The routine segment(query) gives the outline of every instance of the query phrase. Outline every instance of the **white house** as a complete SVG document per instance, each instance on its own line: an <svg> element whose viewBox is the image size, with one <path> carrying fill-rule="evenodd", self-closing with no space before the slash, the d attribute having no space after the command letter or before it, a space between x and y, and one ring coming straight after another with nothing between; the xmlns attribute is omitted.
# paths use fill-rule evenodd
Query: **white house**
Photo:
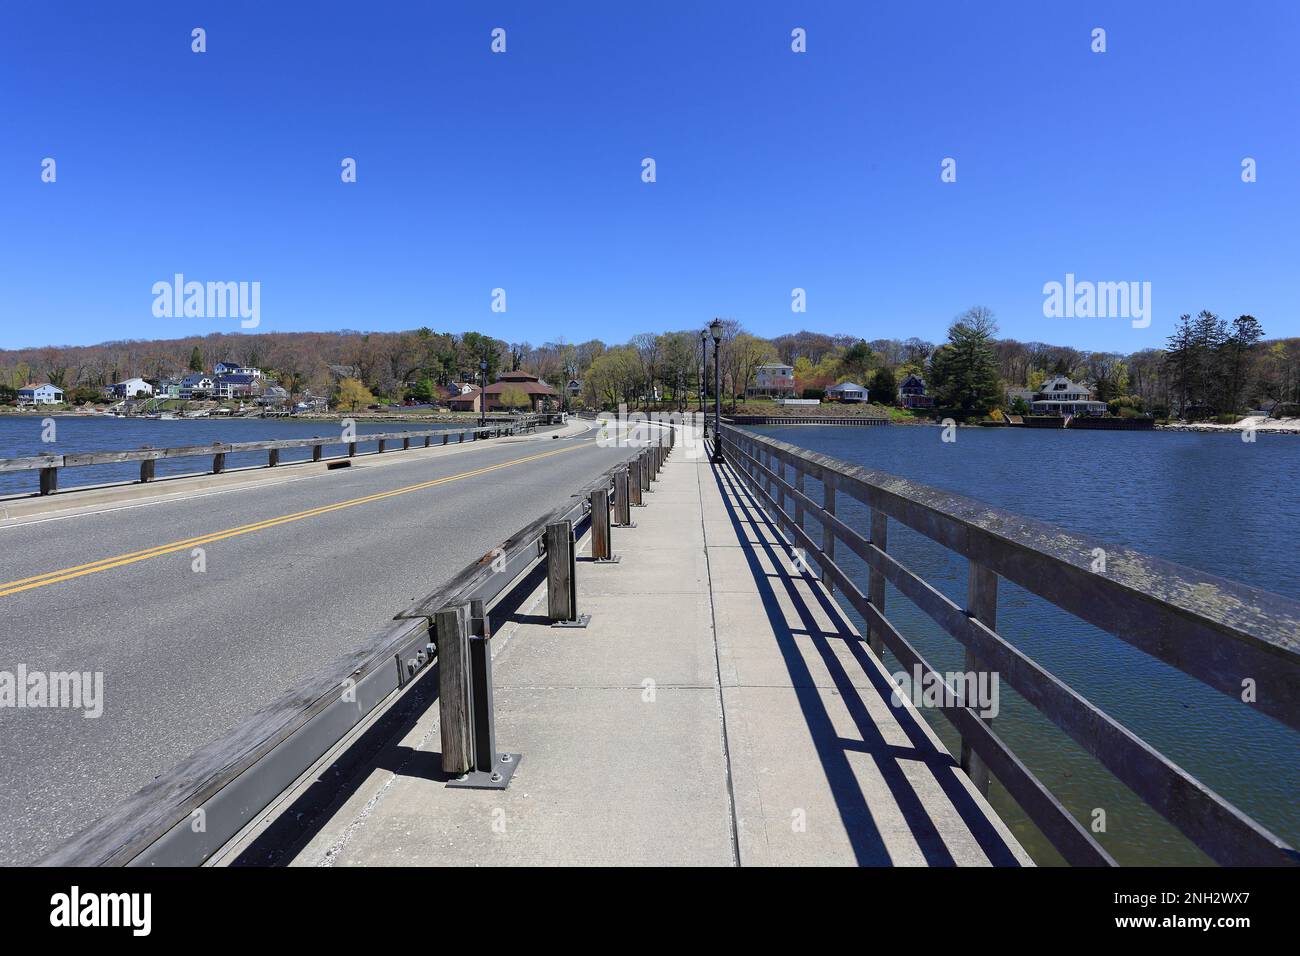
<svg viewBox="0 0 1300 956"><path fill-rule="evenodd" d="M112 393L115 398L134 398L144 396L152 396L154 392L154 387L142 378L134 377L112 385Z"/></svg>
<svg viewBox="0 0 1300 956"><path fill-rule="evenodd" d="M258 368L254 367L242 366L235 363L218 362L214 367L214 376L236 375L241 376L248 376L254 379L260 379L262 376L262 371Z"/></svg>
<svg viewBox="0 0 1300 956"><path fill-rule="evenodd" d="M180 384L180 398L187 400L209 397L215 391L215 384L212 378L202 374L193 374L185 377Z"/></svg>
<svg viewBox="0 0 1300 956"><path fill-rule="evenodd" d="M63 401L63 390L49 383L29 384L18 390L17 395L18 402L22 404L57 404Z"/></svg>
<svg viewBox="0 0 1300 956"><path fill-rule="evenodd" d="M852 382L843 382L826 390L826 397L830 400L848 403L855 402L866 402L868 398L868 391L864 387Z"/></svg>
<svg viewBox="0 0 1300 956"><path fill-rule="evenodd" d="M1033 414L1060 415L1104 415L1108 408L1106 403L1094 400L1092 391L1086 386L1073 382L1065 375L1058 375L1043 383L1030 405Z"/></svg>
<svg viewBox="0 0 1300 956"><path fill-rule="evenodd" d="M756 367L754 374L754 384L749 387L746 392L747 397L766 397L779 398L793 396L795 389L794 370L792 366L776 363L769 363Z"/></svg>

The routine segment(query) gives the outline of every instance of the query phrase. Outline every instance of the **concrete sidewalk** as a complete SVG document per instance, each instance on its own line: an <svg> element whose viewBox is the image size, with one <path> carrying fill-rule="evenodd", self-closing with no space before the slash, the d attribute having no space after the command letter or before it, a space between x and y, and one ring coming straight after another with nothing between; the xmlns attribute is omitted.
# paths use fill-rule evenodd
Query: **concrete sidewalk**
<svg viewBox="0 0 1300 956"><path fill-rule="evenodd" d="M1024 865L1030 861L916 711L890 707L884 670L819 583L792 573L780 538L726 468L688 459L679 445L634 518L636 529L613 529L619 564L578 563L578 607L593 616L586 630L548 627L542 587L507 620L492 620L497 748L524 754L513 782L505 792L448 789L439 767L438 707L431 706L363 768L292 861L295 865ZM293 790L277 805L282 812L297 799Z"/></svg>

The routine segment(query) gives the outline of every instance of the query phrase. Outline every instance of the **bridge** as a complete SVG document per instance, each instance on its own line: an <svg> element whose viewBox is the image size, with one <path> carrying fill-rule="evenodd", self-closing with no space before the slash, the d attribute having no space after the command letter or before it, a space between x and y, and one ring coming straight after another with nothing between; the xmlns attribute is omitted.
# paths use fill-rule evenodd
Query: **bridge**
<svg viewBox="0 0 1300 956"><path fill-rule="evenodd" d="M92 865L647 864L1033 865L1029 852L987 798L993 781L1069 864L1114 866L1104 842L1004 743L972 692L932 666L890 619L887 592L912 602L965 650L970 673L993 672L1216 863L1295 865L1296 850L997 633L999 581L1018 586L1237 701L1249 680L1252 708L1288 727L1300 729L1300 604L1113 545L1097 570L1097 542L945 492L851 465L726 424L705 443L691 420L629 429L579 420L528 432L502 425L464 440L363 435L376 450L301 461L229 470L214 463L202 474L60 493L56 483L4 503L6 656L33 668L104 671L104 716L93 721L49 711L1 712L0 759L25 771L0 797L1 860ZM969 590L963 606L890 554L890 525L924 534L969 564ZM891 659L946 689L937 707L961 743L953 750L890 676ZM82 460L67 455L23 468L74 468Z"/></svg>

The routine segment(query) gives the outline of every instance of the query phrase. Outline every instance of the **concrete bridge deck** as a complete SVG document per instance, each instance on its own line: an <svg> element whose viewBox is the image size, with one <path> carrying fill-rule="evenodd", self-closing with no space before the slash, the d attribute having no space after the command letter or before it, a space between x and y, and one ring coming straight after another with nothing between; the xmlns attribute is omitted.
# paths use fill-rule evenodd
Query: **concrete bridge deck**
<svg viewBox="0 0 1300 956"><path fill-rule="evenodd" d="M497 746L524 755L509 789L499 792L449 789L440 767L438 706L426 706L342 779L330 762L374 727L360 726L224 852L218 863L290 862L295 865L1029 865L1031 861L915 709L891 707L885 670L820 583L791 569L783 541L727 467L689 459L681 448L672 454L632 529L614 529L617 564L578 563L578 607L593 616L587 629L551 628L544 617L545 583L506 618L492 621ZM273 846L277 817L296 814L322 782L334 796L294 847Z"/></svg>

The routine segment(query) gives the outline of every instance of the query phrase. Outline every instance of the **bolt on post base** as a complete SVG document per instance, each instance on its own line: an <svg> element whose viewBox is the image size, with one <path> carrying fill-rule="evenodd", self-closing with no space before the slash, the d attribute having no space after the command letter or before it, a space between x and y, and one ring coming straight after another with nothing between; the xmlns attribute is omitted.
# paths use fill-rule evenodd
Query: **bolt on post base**
<svg viewBox="0 0 1300 956"><path fill-rule="evenodd" d="M566 628L587 628L592 616L588 613L580 613L575 620L556 620L551 622L551 627Z"/></svg>
<svg viewBox="0 0 1300 956"><path fill-rule="evenodd" d="M446 787L451 788L489 790L501 790L507 788L519 763L522 758L521 754L500 753L495 755L491 771L473 770L447 782Z"/></svg>

